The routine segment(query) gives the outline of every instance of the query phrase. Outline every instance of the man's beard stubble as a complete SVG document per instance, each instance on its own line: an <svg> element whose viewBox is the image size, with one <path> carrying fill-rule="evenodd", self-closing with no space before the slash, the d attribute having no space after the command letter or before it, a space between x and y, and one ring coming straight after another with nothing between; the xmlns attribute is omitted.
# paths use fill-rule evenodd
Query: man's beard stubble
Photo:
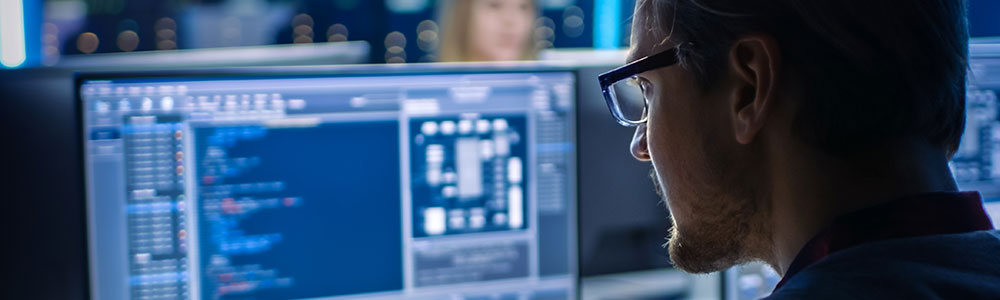
<svg viewBox="0 0 1000 300"><path fill-rule="evenodd" d="M681 193L675 189L687 188L690 196L685 200L690 207L691 214L684 228L680 228L671 212L672 227L665 246L668 250L673 265L680 270L691 273L707 273L724 270L732 266L754 260L754 248L759 249L763 238L767 238L762 211L758 209L756 200L751 191L737 188L731 184L720 184L689 182L685 188L678 182L673 182L677 187L662 186L655 169L650 172L657 193L665 205L672 193L677 198ZM721 174L711 174L715 183L727 182L730 176Z"/></svg>

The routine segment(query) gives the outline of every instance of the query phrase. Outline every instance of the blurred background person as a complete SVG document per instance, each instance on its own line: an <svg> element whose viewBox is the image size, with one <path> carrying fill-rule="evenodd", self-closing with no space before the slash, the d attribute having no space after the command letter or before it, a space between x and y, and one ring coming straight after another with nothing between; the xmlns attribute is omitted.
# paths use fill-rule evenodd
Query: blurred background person
<svg viewBox="0 0 1000 300"><path fill-rule="evenodd" d="M442 36L439 56L441 62L482 61L506 61L535 59L537 53L531 36L538 13L538 7L534 0L452 0L442 2L441 11Z"/></svg>

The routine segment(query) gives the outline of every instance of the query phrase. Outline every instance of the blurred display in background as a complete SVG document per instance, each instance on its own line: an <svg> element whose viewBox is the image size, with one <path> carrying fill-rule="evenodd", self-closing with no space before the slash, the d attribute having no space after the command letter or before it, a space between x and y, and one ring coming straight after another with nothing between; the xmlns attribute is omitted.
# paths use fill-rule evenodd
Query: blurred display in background
<svg viewBox="0 0 1000 300"><path fill-rule="evenodd" d="M312 44L343 41L365 41L371 45L369 62L436 62L441 40L442 0L392 0L372 1L350 0L296 0L277 1L255 0L160 1L146 0L58 0L38 1L4 0L0 18L5 20L1 31L0 63L7 68L57 65L68 56L92 54L256 46L284 44ZM534 48L543 52L553 48L589 48L608 49L626 46L634 0L537 0L538 14L531 33ZM970 24L972 37L1000 35L1000 22L990 14L1000 11L1000 3L990 0L970 0Z"/></svg>
<svg viewBox="0 0 1000 300"><path fill-rule="evenodd" d="M367 41L371 46L371 62L434 62L439 48L443 0L386 0L382 1L336 0L271 1L259 0L156 1L148 0L64 0L34 1L5 0L5 7L23 3L22 9L5 9L4 16L21 16L20 28L8 28L10 40L5 39L4 44L15 44L24 49L23 62L13 59L3 63L7 67L30 66L56 66L67 56L94 54L290 44L312 44L343 41ZM554 48L615 48L624 44L634 0L539 0L534 3L539 8L531 34L533 46L539 50Z"/></svg>

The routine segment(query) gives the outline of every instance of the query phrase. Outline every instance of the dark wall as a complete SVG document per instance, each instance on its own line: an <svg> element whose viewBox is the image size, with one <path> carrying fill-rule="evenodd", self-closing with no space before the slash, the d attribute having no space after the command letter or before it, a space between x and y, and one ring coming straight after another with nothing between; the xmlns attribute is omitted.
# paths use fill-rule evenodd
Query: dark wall
<svg viewBox="0 0 1000 300"><path fill-rule="evenodd" d="M68 71L36 70L9 71L0 71L0 97L3 107L0 111L4 134L3 177L5 208L1 210L4 223L3 244L5 277L14 280L0 289L0 299L82 299L87 295L84 206L82 195L81 162L76 146L78 141L72 86L72 73Z"/></svg>
<svg viewBox="0 0 1000 300"><path fill-rule="evenodd" d="M579 240L580 274L586 276L639 270L669 266L666 250L662 247L669 225L667 210L655 193L649 174L652 169L650 164L635 160L630 154L629 146L634 130L617 124L611 115L599 87L597 75L612 68L608 67L583 68L578 74L578 111Z"/></svg>

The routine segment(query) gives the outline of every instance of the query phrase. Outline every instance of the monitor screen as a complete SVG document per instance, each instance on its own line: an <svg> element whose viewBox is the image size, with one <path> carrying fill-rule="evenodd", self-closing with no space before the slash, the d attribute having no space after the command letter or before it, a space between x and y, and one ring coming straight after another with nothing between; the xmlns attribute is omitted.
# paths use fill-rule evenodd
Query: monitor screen
<svg viewBox="0 0 1000 300"><path fill-rule="evenodd" d="M981 42L972 42L970 49L970 73L966 95L966 125L961 144L950 165L958 183L963 190L979 190L983 196L986 208L996 227L1000 228L1000 97L1000 44L995 40L988 40Z"/></svg>
<svg viewBox="0 0 1000 300"><path fill-rule="evenodd" d="M443 71L396 72L392 74L319 72L312 69L308 75L283 73L121 76L84 76L77 82L82 104L91 292L93 299L401 299L564 299L576 297L575 142L575 74L564 70L545 70L493 72Z"/></svg>

